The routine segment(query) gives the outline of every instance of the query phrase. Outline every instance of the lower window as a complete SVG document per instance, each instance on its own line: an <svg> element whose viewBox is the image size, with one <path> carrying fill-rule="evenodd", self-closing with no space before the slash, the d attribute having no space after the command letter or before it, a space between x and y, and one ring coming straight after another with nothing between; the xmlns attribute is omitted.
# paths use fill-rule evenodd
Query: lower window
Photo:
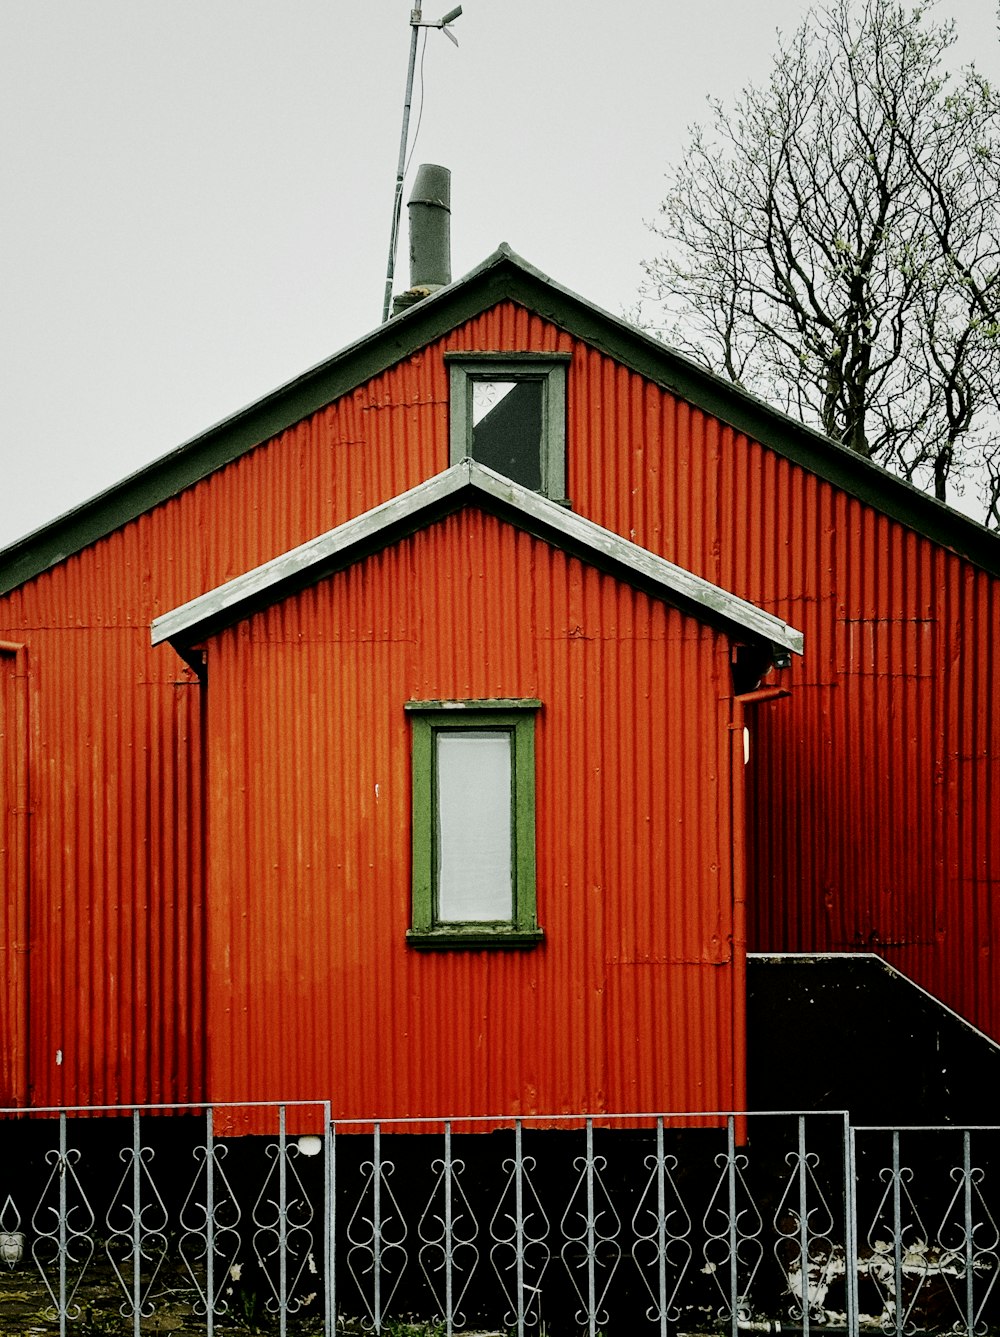
<svg viewBox="0 0 1000 1337"><path fill-rule="evenodd" d="M412 718L412 920L408 940L414 947L529 946L543 939L536 918L535 869L535 792L534 729L540 701L500 700L409 702L405 708Z"/></svg>

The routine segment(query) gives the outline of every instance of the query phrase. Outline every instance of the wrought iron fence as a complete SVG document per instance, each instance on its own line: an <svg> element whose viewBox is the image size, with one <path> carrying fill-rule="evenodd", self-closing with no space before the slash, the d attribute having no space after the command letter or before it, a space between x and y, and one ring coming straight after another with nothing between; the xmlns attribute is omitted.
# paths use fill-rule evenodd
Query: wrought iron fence
<svg viewBox="0 0 1000 1337"><path fill-rule="evenodd" d="M844 1114L722 1114L332 1123L325 1104L9 1112L0 1129L0 1334L176 1334L388 1332L397 1337L421 1326L436 1332L597 1333L802 1332L960 1333L980 1337L1000 1326L1000 1243L994 1206L999 1129L883 1129L851 1127Z"/></svg>

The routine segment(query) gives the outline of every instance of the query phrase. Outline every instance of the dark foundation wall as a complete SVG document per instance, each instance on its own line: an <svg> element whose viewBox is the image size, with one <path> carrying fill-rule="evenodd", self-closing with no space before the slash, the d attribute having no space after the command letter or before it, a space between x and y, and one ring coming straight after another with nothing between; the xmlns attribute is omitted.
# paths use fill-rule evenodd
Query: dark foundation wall
<svg viewBox="0 0 1000 1337"><path fill-rule="evenodd" d="M822 956L759 954L748 959L748 1107L752 1110L848 1110L855 1124L925 1125L930 1124L994 1124L1000 1121L1000 1047L873 954Z"/></svg>

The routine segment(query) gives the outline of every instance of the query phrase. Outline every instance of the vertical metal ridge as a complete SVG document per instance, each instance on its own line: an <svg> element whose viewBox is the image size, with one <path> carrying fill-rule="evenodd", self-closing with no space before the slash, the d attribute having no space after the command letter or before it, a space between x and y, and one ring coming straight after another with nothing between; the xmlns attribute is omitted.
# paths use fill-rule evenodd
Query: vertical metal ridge
<svg viewBox="0 0 1000 1337"><path fill-rule="evenodd" d="M20 642L0 642L0 986L2 1002L0 1013L0 1102L19 1107L29 1101L29 1074L28 1055L29 1033L30 864L29 837L30 771L29 691L27 647Z"/></svg>
<svg viewBox="0 0 1000 1337"><path fill-rule="evenodd" d="M705 790L684 783L685 767L695 764L714 782L719 762L717 664L729 662L722 637L693 628L687 617L474 508L453 515L285 601L280 622L266 611L210 642L209 755L213 780L209 903L212 942L229 936L234 968L209 1008L218 1062L209 1077L215 1097L268 1098L278 1090L330 1100L334 1115L471 1113L626 1108L639 1093L687 1105L718 1085L708 1071L732 1044L728 1015L718 1010L718 972L729 969L728 955L698 956L696 923L708 897L723 937L728 896L720 869L704 869ZM535 952L417 954L404 948L409 915L409 734L403 709L406 699L537 695L537 813L539 913L548 938ZM645 1068L666 1016L673 1016L688 1076ZM272 777L268 798L246 804L237 786L260 774ZM685 835L675 880L664 855L676 825ZM678 702L678 737L665 741L659 731L670 702ZM249 1020L250 1051L240 1051L240 1016ZM624 1044L608 1036L610 1015L620 1017ZM691 676L707 686L690 694Z"/></svg>
<svg viewBox="0 0 1000 1337"><path fill-rule="evenodd" d="M238 797L201 748L200 689L170 649L148 650L151 618L424 479L447 465L447 385L443 349L568 351L567 479L573 509L784 617L806 633L806 656L787 672L792 698L752 709L750 945L760 950L875 950L991 1034L1000 1027L997 809L1000 805L999 581L611 361L526 309L505 301L0 600L0 637L30 646L31 905L34 954L29 1058L36 1102L199 1097L206 962L228 979L255 970L254 951L271 949L235 903L212 921L203 945L202 764L208 767L211 805ZM340 659L324 658L281 608L264 620L275 656L267 708L292 712L334 690L364 723L349 739L327 727L322 750L304 735L277 765L284 791L305 801L303 833L315 878L337 830L337 855L355 899L336 917L309 904L308 932L339 985L350 991L372 953L394 952L409 890L381 810L406 827L409 776L395 761L406 724L384 725L374 683L415 694L497 692L512 674L591 724L636 788L622 807L637 824L644 763L622 740L641 701L669 747L694 744L687 694L665 678L659 703L641 675L653 643L621 636L640 603L621 590L612 601L591 592L592 577L524 535L497 534L482 548L458 524L436 528L441 553L461 558L427 585L414 576L425 542L416 537L354 575L336 614ZM523 1056L526 1105L544 1088L574 1097L604 1009L656 1004L683 1064L685 1092L710 1079L687 1045L715 1034L723 992L700 983L649 986L638 962L623 994L613 948L639 921L625 902L611 904L581 775L562 782L556 750L538 759L549 834L564 858L544 853L556 925L544 949L565 973L531 993L536 1016L552 1006L579 1021L581 1039L545 1061ZM335 1008L303 968L299 943L287 941L277 965L299 979L300 1001L283 1003L282 1022L307 1023L281 1060L290 1075L329 1045L345 1064L340 1084L374 1101L380 1077L363 1055L385 1049L402 1074L398 1098L428 1088L419 1045L436 1046L427 1029L401 1037L394 1021L416 983L430 975L439 1007L447 1006L446 968L412 961L377 1002L362 1051L349 1019ZM213 994L207 1041L235 1083L266 1029ZM308 794L302 779L332 755L365 780L376 837L353 825L336 785ZM241 693L214 670L249 649L241 630L212 644L207 698L237 740L245 727ZM507 599L535 591L511 641L498 619L484 632L480 604L492 583L461 578L482 555ZM637 864L690 876L685 836L635 841ZM700 940L680 901L667 896L655 929L669 949ZM501 1003L522 991L516 957L487 964ZM251 797L260 775L243 772L244 821L290 814ZM568 723L546 716L540 726L563 750L579 745ZM278 664L293 651L307 657L290 700ZM577 906L584 928L562 945L564 902ZM238 1048L225 1057L212 1035L218 1013ZM678 792L684 758L671 752L665 792ZM325 600L317 590L301 604L318 628ZM473 628L491 636L488 661L474 656ZM699 771L690 793L714 802L712 786ZM485 963L470 959L451 972L467 982ZM512 1043L491 1018L485 1043ZM374 920L361 905L372 887L381 911ZM667 664L680 654L666 616ZM625 1056L608 1055L608 1073L625 1074ZM515 1101L506 1076L490 1090ZM600 674L620 696L600 700ZM612 656L607 639L615 626L622 646ZM677 980L702 968L674 963Z"/></svg>
<svg viewBox="0 0 1000 1337"><path fill-rule="evenodd" d="M577 344L568 385L569 490L575 507L599 522L781 616L805 631L806 657L791 668L792 699L751 711L753 860L750 866L751 945L759 950L879 950L925 987L989 1032L1000 1024L1000 998L989 962L1000 953L1000 919L986 910L1000 883L996 776L1000 760L1000 688L996 650L1000 620L1000 583L893 520L610 362L596 351Z"/></svg>

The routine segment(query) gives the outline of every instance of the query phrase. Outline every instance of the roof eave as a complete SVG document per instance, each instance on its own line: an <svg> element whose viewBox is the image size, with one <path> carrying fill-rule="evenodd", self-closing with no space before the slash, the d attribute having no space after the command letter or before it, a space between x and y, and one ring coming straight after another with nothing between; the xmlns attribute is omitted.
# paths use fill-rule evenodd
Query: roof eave
<svg viewBox="0 0 1000 1337"><path fill-rule="evenodd" d="M702 620L721 625L737 638L768 646L775 664L804 651L802 634L778 618L628 540L470 460L465 460L398 496L157 618L151 626L152 644L168 641L182 654L194 644L377 550L473 501L521 528L654 593Z"/></svg>
<svg viewBox="0 0 1000 1337"><path fill-rule="evenodd" d="M504 299L520 304L740 432L1000 578L1000 537L878 466L783 413L557 283L502 244L471 272L355 341L340 352L85 503L14 543L0 557L0 595L10 590L175 495L448 332L463 321Z"/></svg>
<svg viewBox="0 0 1000 1337"><path fill-rule="evenodd" d="M344 395L506 295L507 288L502 278L512 264L544 282L544 276L516 259L504 243L475 269L384 323L325 360L82 503L15 541L0 553L0 595L6 593L159 505Z"/></svg>

